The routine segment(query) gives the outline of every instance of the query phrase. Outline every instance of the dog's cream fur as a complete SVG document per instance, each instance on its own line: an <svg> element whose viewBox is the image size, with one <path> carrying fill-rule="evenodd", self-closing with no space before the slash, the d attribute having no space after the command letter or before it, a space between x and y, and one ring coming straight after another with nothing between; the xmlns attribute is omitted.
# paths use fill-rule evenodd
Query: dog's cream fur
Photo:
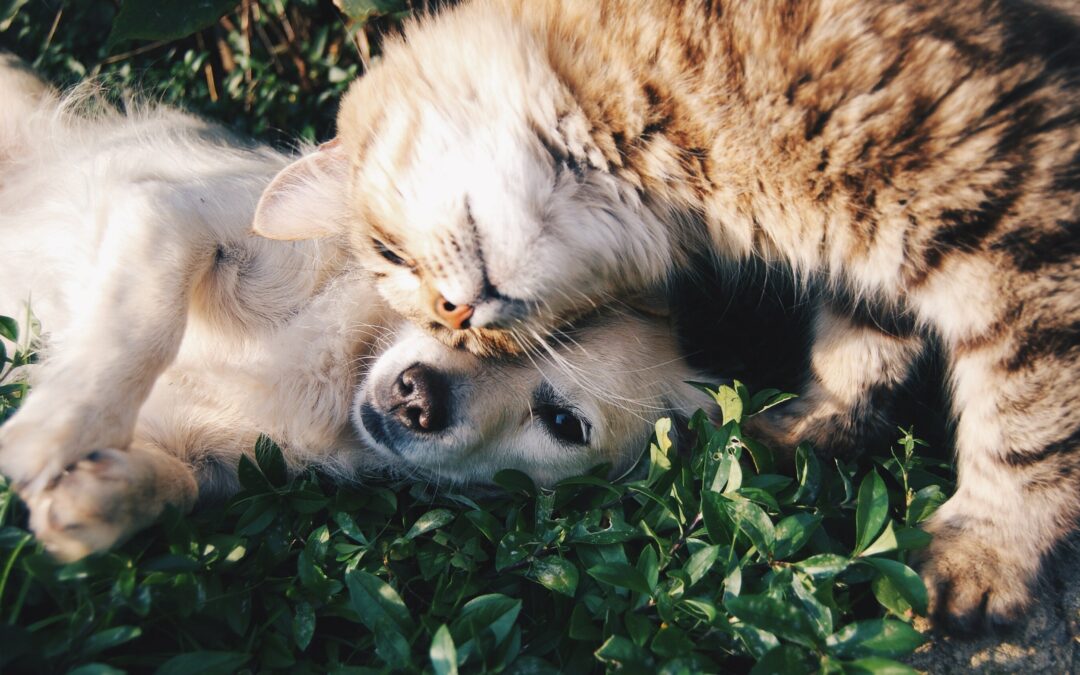
<svg viewBox="0 0 1080 675"><path fill-rule="evenodd" d="M156 518L167 504L187 510L199 496L235 490L237 460L264 432L283 447L290 470L313 465L343 480L383 470L443 483L485 482L500 468L517 467L545 484L605 461L621 472L643 444L656 417L702 404L682 382L695 376L678 356L667 321L607 311L573 334L568 344L529 358L488 363L407 331L396 337L399 320L381 302L365 272L345 266L342 248L336 241L281 243L250 235L257 198L274 175L293 158L264 147L241 143L220 128L166 107L135 107L120 115L90 86L61 99L13 59L4 57L0 71L0 234L5 246L0 313L21 317L27 298L46 332L41 363L28 369L33 393L0 432L0 468L31 508L31 527L49 550L66 560L111 546ZM455 424L442 433L415 433L394 426L400 410L375 406L380 426L395 427L394 443L366 445L349 424L350 411L415 363L443 373L455 383L444 405ZM540 387L592 430L588 445L559 443L534 412ZM377 350L389 346L366 384L359 381ZM359 436L370 439L358 415ZM294 217L319 218L315 210Z"/></svg>

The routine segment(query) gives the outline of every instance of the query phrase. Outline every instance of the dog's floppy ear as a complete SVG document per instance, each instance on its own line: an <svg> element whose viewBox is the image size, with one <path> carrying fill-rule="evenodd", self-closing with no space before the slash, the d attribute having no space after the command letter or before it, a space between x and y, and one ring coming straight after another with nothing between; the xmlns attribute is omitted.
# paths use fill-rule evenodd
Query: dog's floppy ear
<svg viewBox="0 0 1080 675"><path fill-rule="evenodd" d="M272 239L283 240L311 239L337 234L345 211L349 162L342 145L335 139L320 146L317 150L302 157L280 171L263 193L256 209L252 230L255 234Z"/></svg>

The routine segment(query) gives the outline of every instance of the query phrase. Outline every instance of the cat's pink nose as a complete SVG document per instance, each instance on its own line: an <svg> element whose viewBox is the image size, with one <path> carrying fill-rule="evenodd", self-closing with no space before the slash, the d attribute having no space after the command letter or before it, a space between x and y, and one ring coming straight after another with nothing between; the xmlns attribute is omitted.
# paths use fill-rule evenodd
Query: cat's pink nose
<svg viewBox="0 0 1080 675"><path fill-rule="evenodd" d="M444 325L452 329L457 330L465 329L469 327L469 321L474 312L473 306L465 304L461 305L456 305L446 300L443 296L439 295L436 299L434 309L436 315Z"/></svg>

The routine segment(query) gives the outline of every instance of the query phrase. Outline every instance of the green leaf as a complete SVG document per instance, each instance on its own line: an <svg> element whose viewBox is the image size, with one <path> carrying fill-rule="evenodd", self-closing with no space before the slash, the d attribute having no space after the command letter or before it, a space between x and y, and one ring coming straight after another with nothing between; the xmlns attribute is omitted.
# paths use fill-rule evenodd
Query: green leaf
<svg viewBox="0 0 1080 675"><path fill-rule="evenodd" d="M0 315L0 337L5 338L16 344L18 343L19 332L18 323L11 317ZM16 5L13 11L17 11L19 4L25 4L26 0L20 0L12 4ZM0 25L0 31L7 29ZM3 19L2 13L0 13L0 20ZM0 10L4 9L2 6Z"/></svg>
<svg viewBox="0 0 1080 675"><path fill-rule="evenodd" d="M776 542L774 552L774 557L779 560L784 560L798 552L810 539L821 523L821 516L804 513L799 513L782 519L776 526L775 530Z"/></svg>
<svg viewBox="0 0 1080 675"><path fill-rule="evenodd" d="M260 493L266 492L272 487L268 480L259 468L245 453L240 456L237 470L240 483L244 488L253 492Z"/></svg>
<svg viewBox="0 0 1080 675"><path fill-rule="evenodd" d="M722 415L722 424L725 425L732 421L737 422L741 421L743 413L743 401L736 389L727 385L722 385L712 394L721 411Z"/></svg>
<svg viewBox="0 0 1080 675"><path fill-rule="evenodd" d="M407 0L334 0L334 4L347 16L364 23L373 17L402 12L408 9Z"/></svg>
<svg viewBox="0 0 1080 675"><path fill-rule="evenodd" d="M411 662L411 646L409 642L402 634L392 630L375 630L375 636L376 654L381 658L392 668L398 670L407 670Z"/></svg>
<svg viewBox="0 0 1080 675"><path fill-rule="evenodd" d="M690 654L694 648L694 643L681 628L668 624L663 624L656 633L650 646L652 651L662 658L669 659Z"/></svg>
<svg viewBox="0 0 1080 675"><path fill-rule="evenodd" d="M904 664L888 659L877 657L870 657L842 663L843 670L846 675L918 675L918 671Z"/></svg>
<svg viewBox="0 0 1080 675"><path fill-rule="evenodd" d="M607 639L595 653L596 658L619 669L619 672L632 673L650 673L654 662L647 652L625 637L614 635Z"/></svg>
<svg viewBox="0 0 1080 675"><path fill-rule="evenodd" d="M821 488L822 471L820 462L810 447L804 443L796 448L796 473L799 487L792 498L793 503L811 505L815 504Z"/></svg>
<svg viewBox="0 0 1080 675"><path fill-rule="evenodd" d="M749 675L794 675L800 673L809 673L814 671L814 663L807 651L797 646L788 644L783 644L771 649L759 660L749 672Z"/></svg>
<svg viewBox="0 0 1080 675"><path fill-rule="evenodd" d="M549 589L570 597L574 596L579 579L579 574L575 565L567 560L553 555L546 558L533 560L530 569L528 576Z"/></svg>
<svg viewBox="0 0 1080 675"><path fill-rule="evenodd" d="M434 509L420 516L411 528L404 536L404 540L411 540L423 534L448 524L454 520L455 516L452 512L446 509Z"/></svg>
<svg viewBox="0 0 1080 675"><path fill-rule="evenodd" d="M907 511L905 522L909 525L918 525L927 519L947 500L947 496L939 485L929 485L917 491L913 497Z"/></svg>
<svg viewBox="0 0 1080 675"><path fill-rule="evenodd" d="M364 546L371 545L367 538L358 527L354 519L347 513L343 511L336 511L333 516L336 523L343 534L350 539Z"/></svg>
<svg viewBox="0 0 1080 675"><path fill-rule="evenodd" d="M498 538L501 528L499 521L487 512L476 510L465 512L465 518L490 542L494 543Z"/></svg>
<svg viewBox="0 0 1080 675"><path fill-rule="evenodd" d="M629 612L622 617L626 630L633 642L640 647L644 647L653 635L654 631L654 627L653 623L649 618L634 612Z"/></svg>
<svg viewBox="0 0 1080 675"><path fill-rule="evenodd" d="M659 579L659 559L656 550L653 546L645 546L638 560L636 567L644 576L649 586L650 590L654 590Z"/></svg>
<svg viewBox="0 0 1080 675"><path fill-rule="evenodd" d="M876 470L872 470L862 481L858 493L856 512L856 545L854 553L858 554L868 547L881 530L885 523L888 516L888 495L884 482Z"/></svg>
<svg viewBox="0 0 1080 675"><path fill-rule="evenodd" d="M810 557L796 564L796 567L818 582L831 578L843 571L850 565L851 560L845 556L829 553L822 553Z"/></svg>
<svg viewBox="0 0 1080 675"><path fill-rule="evenodd" d="M169 659L155 671L155 675L192 675L196 673L200 675L230 675L244 667L250 660L250 655L244 653L223 651L195 651L177 655Z"/></svg>
<svg viewBox="0 0 1080 675"><path fill-rule="evenodd" d="M898 550L905 551L924 548L929 545L932 539L930 534L918 528L912 527L901 527L895 531Z"/></svg>
<svg viewBox="0 0 1080 675"><path fill-rule="evenodd" d="M787 401L798 397L796 394L782 392L776 389L765 389L758 392L751 398L747 415L749 416L758 414Z"/></svg>
<svg viewBox="0 0 1080 675"><path fill-rule="evenodd" d="M288 480L286 465L281 448L271 439L267 436L261 435L258 439L255 446L255 453L256 461L262 473L273 486L278 487L284 486Z"/></svg>
<svg viewBox="0 0 1080 675"><path fill-rule="evenodd" d="M89 637L83 645L81 652L84 657L91 656L136 638L142 634L142 630L138 627L130 626L119 626L103 630Z"/></svg>
<svg viewBox="0 0 1080 675"><path fill-rule="evenodd" d="M832 633L834 628L832 611L821 601L816 593L831 593L832 588L827 586L822 589L817 589L808 575L800 572L793 575L790 587L806 611L808 617L814 622L819 635L827 635Z"/></svg>
<svg viewBox="0 0 1080 675"><path fill-rule="evenodd" d="M864 557L899 550L910 550L924 547L929 544L931 538L929 534L916 528L905 527L895 528L894 523L891 519L886 525L885 529L877 539L865 550L859 555Z"/></svg>
<svg viewBox="0 0 1080 675"><path fill-rule="evenodd" d="M907 623L888 619L857 621L846 626L827 639L826 645L829 652L840 658L877 657L898 658L910 653L924 642L925 638Z"/></svg>
<svg viewBox="0 0 1080 675"><path fill-rule="evenodd" d="M99 663L87 663L68 671L67 675L125 675L126 671L121 670L105 664Z"/></svg>
<svg viewBox="0 0 1080 675"><path fill-rule="evenodd" d="M672 463L670 456L672 445L669 435L672 424L670 418L664 417L656 421L654 429L656 443L650 444L650 460L647 483L653 485L663 475L671 469Z"/></svg>
<svg viewBox="0 0 1080 675"><path fill-rule="evenodd" d="M501 571L518 564L530 557L536 544L535 538L524 532L509 532L500 541L496 549L495 570Z"/></svg>
<svg viewBox="0 0 1080 675"><path fill-rule="evenodd" d="M429 650L429 655L436 675L456 675L458 671L457 654L453 639L446 624L442 624L433 637Z"/></svg>
<svg viewBox="0 0 1080 675"><path fill-rule="evenodd" d="M602 637L602 633L600 629L593 621L585 604L577 603L571 612L568 629L568 635L572 640L587 641L593 642L597 641Z"/></svg>
<svg viewBox="0 0 1080 675"><path fill-rule="evenodd" d="M871 589L879 604L895 615L903 619L909 619L912 614L912 607L904 598L897 587L886 576L878 575L871 582Z"/></svg>
<svg viewBox="0 0 1080 675"><path fill-rule="evenodd" d="M872 544L859 554L859 556L868 556L897 550L898 544L893 521L889 520L886 524L884 531L881 534Z"/></svg>
<svg viewBox="0 0 1080 675"><path fill-rule="evenodd" d="M306 650L314 635L316 624L316 615L314 610L310 603L302 601L296 605L292 625L294 641L301 652Z"/></svg>
<svg viewBox="0 0 1080 675"><path fill-rule="evenodd" d="M768 595L744 595L729 599L724 603L730 613L746 623L794 643L813 648L826 636L819 634L815 624L806 614L803 608Z"/></svg>
<svg viewBox="0 0 1080 675"><path fill-rule="evenodd" d="M771 473L774 469L775 464L772 452L768 447L752 438L746 437L739 438L750 456L756 470L758 474L766 474Z"/></svg>
<svg viewBox="0 0 1080 675"><path fill-rule="evenodd" d="M664 417L657 420L654 426L654 433L659 449L667 456L673 445L670 439L670 433L672 426L672 420L668 417Z"/></svg>
<svg viewBox="0 0 1080 675"><path fill-rule="evenodd" d="M481 645L492 639L495 646L501 645L510 635L522 606L522 601L500 594L488 594L472 599L463 606L457 617L450 625L450 630L458 647L459 663L464 663L474 655L487 650Z"/></svg>
<svg viewBox="0 0 1080 675"><path fill-rule="evenodd" d="M593 566L587 569L587 573L595 579L605 584L622 588L626 588L649 596L651 590L648 582L642 573L636 568L627 564L612 563Z"/></svg>
<svg viewBox="0 0 1080 675"><path fill-rule="evenodd" d="M925 585L920 576L908 566L900 562L882 558L866 558L862 561L871 565L891 583L908 604L920 615L925 615L927 611L928 595Z"/></svg>
<svg viewBox="0 0 1080 675"><path fill-rule="evenodd" d="M380 578L361 570L353 570L346 575L346 581L349 591L352 608L367 627L373 631L378 632L378 628L383 625L388 625L403 633L411 632L413 623L409 611L396 590Z"/></svg>
<svg viewBox="0 0 1080 675"><path fill-rule="evenodd" d="M774 525L764 510L752 502L744 499L726 500L725 507L731 520L737 528L747 535L757 550L764 555L771 555L776 536Z"/></svg>
<svg viewBox="0 0 1080 675"><path fill-rule="evenodd" d="M219 18L237 5L236 0L124 0L113 22L112 29L107 40L107 48L111 49L121 41L133 39L156 40L172 40L188 36L217 22Z"/></svg>
<svg viewBox="0 0 1080 675"><path fill-rule="evenodd" d="M512 469L505 469L496 473L493 478L493 482L511 493L518 493L530 497L534 497L537 493L535 484L528 475L520 471Z"/></svg>
<svg viewBox="0 0 1080 675"><path fill-rule="evenodd" d="M0 32L6 31L11 25L17 15L20 8L26 4L30 0L2 0L0 3ZM8 317L0 317L1 321Z"/></svg>
<svg viewBox="0 0 1080 675"><path fill-rule="evenodd" d="M734 526L728 514L726 506L728 500L720 494L710 491L704 491L701 496L701 503L703 520L710 539L715 544L725 544L730 542Z"/></svg>
<svg viewBox="0 0 1080 675"><path fill-rule="evenodd" d="M718 558L721 548L719 545L703 546L691 556L684 569L687 573L689 577L691 586L695 584L704 577L706 573L710 570Z"/></svg>

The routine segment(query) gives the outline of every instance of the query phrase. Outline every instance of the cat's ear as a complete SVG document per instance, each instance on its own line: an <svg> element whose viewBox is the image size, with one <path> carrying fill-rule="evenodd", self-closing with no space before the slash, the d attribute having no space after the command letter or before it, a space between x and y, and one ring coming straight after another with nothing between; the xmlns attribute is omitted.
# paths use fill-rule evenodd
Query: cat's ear
<svg viewBox="0 0 1080 675"><path fill-rule="evenodd" d="M283 240L313 239L337 234L346 209L346 194L349 169L348 157L338 139L320 145L317 150L302 157L280 171L263 193L256 209L252 230L255 234L272 239Z"/></svg>

